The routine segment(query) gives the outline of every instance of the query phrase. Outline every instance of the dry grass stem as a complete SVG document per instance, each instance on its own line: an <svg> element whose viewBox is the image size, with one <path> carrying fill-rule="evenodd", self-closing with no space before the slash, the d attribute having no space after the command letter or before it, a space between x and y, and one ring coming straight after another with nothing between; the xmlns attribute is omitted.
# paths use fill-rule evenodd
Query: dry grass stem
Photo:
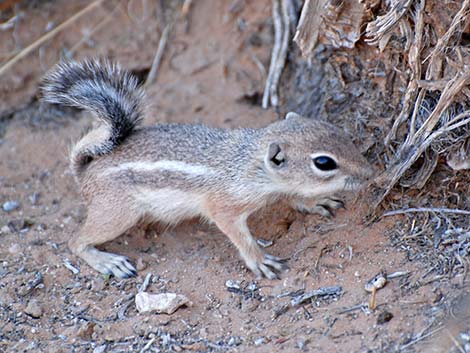
<svg viewBox="0 0 470 353"><path fill-rule="evenodd" d="M161 36L159 43L151 68L147 78L145 82L145 86L147 86L152 83L155 79L157 75L160 65L166 46L171 28L171 24L167 24L164 29Z"/></svg>
<svg viewBox="0 0 470 353"><path fill-rule="evenodd" d="M410 208L406 209L396 210L385 212L382 216L382 217L391 216L402 214L420 212L446 213L457 214L466 215L470 215L470 211L462 210L458 209L440 208Z"/></svg>
<svg viewBox="0 0 470 353"><path fill-rule="evenodd" d="M449 330L450 329L445 329L446 333L453 343L455 347L459 350L459 352L463 353L467 353L464 348L463 348L459 342Z"/></svg>
<svg viewBox="0 0 470 353"><path fill-rule="evenodd" d="M445 326L441 326L436 329L426 334L425 335L423 330L420 334L419 334L407 344L403 345L399 348L400 351L404 350L409 347L423 340L424 339L429 337L437 333L443 329L444 327Z"/></svg>
<svg viewBox="0 0 470 353"><path fill-rule="evenodd" d="M409 140L410 140L409 144L414 144L421 140L423 135L426 139L433 130L446 109L454 102L455 98L462 90L466 86L470 83L470 69L466 68L468 70L461 73L459 71L456 76L451 80L448 83L442 92L439 100L436 106L429 116L416 133L410 136Z"/></svg>
<svg viewBox="0 0 470 353"><path fill-rule="evenodd" d="M151 338L148 342L140 351L140 353L144 353L149 350L155 341L156 341L157 337L158 336L155 336Z"/></svg>
<svg viewBox="0 0 470 353"><path fill-rule="evenodd" d="M49 40L80 18L94 9L101 5L104 0L97 0L92 3L71 17L49 32L44 35L22 50L0 68L0 76L4 74L20 60Z"/></svg>
<svg viewBox="0 0 470 353"><path fill-rule="evenodd" d="M397 119L396 118L393 125L385 140L385 145L390 148L390 144L395 138L399 127L408 119L413 107L416 112L417 103L422 101L422 95L417 100L416 98L418 94L418 81L421 77L421 63L420 58L423 45L424 21L424 12L425 0L420 0L419 6L417 3L415 14L415 22L416 24L414 40L409 51L409 65L411 69L411 76L409 80L408 86L405 92L405 96L402 109Z"/></svg>
<svg viewBox="0 0 470 353"><path fill-rule="evenodd" d="M397 145L396 150L386 171L376 179L378 185L384 188L384 192L376 203L377 206L394 186L420 157L425 154L425 160L422 166L409 181L403 181L402 185L407 187L414 186L419 188L423 186L437 165L438 161L438 156L443 150L429 148L445 138L450 139L449 133L459 128L463 128L470 123L469 110L454 117L451 109L460 95L470 83L470 66L464 64L464 60L459 50L454 51L458 56L460 64L454 64L455 75L450 79L441 78L445 50L448 46L450 39L455 37L467 22L470 9L470 0L464 2L443 37L438 40L438 44L433 49L429 57L429 64L426 71L425 80L421 79L423 63L421 57L423 50L429 44L424 42L424 10L425 0L421 0L415 7L414 21L416 25L414 39L409 51L408 63L411 72L401 111L394 123L385 140L385 144L389 149L393 149L392 142ZM430 90L435 91L441 91L437 104L431 109L426 108L426 98ZM398 131L405 122L408 126L408 132L402 142L396 141ZM452 137L456 141L461 139Z"/></svg>
<svg viewBox="0 0 470 353"><path fill-rule="evenodd" d="M445 55L445 51L449 44L450 39L454 37L457 32L461 32L463 27L467 21L468 13L469 15L470 0L465 0L462 5L461 8L455 16L445 35L439 38L438 41L429 57L430 59L426 74L426 80L436 80L441 78L442 67L442 63Z"/></svg>
<svg viewBox="0 0 470 353"><path fill-rule="evenodd" d="M18 17L18 15L15 15L8 20L4 22L0 23L0 31L3 31L8 30L14 27L16 21Z"/></svg>
<svg viewBox="0 0 470 353"><path fill-rule="evenodd" d="M123 11L122 10L120 2L119 4L114 7L113 10L100 20L98 24L89 31L86 35L82 37L80 41L73 45L69 52L71 54L75 53L77 50L79 48L86 42L91 38L91 36L95 34L105 27L114 17L119 10Z"/></svg>

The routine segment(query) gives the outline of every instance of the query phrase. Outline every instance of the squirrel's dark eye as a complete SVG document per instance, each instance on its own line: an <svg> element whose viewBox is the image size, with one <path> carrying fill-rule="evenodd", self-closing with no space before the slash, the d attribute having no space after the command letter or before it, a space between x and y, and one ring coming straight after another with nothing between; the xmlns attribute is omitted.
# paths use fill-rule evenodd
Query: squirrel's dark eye
<svg viewBox="0 0 470 353"><path fill-rule="evenodd" d="M335 161L330 157L326 156L319 156L315 158L314 157L313 161L315 165L319 170L324 171L331 171L337 169L337 165Z"/></svg>

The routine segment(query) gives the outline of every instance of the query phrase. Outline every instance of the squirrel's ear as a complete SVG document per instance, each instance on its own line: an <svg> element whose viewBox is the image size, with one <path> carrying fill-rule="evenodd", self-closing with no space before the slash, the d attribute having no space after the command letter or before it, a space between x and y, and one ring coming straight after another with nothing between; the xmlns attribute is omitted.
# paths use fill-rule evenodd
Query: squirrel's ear
<svg viewBox="0 0 470 353"><path fill-rule="evenodd" d="M305 119L302 116L294 112L288 112L285 117L285 120L298 119Z"/></svg>
<svg viewBox="0 0 470 353"><path fill-rule="evenodd" d="M272 142L271 144L270 142L264 161L266 166L271 169L278 169L284 166L286 161L286 157L284 149L282 145L278 143L274 142Z"/></svg>

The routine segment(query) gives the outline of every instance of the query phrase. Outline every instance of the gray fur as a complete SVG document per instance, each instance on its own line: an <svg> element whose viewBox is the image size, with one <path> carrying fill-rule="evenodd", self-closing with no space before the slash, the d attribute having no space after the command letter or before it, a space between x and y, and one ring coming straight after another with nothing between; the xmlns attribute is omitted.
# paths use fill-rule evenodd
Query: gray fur
<svg viewBox="0 0 470 353"><path fill-rule="evenodd" d="M113 149L127 138L142 121L142 109L143 91L139 89L137 79L125 71L118 65L106 61L86 60L82 62L69 61L60 63L43 78L42 87L43 99L51 103L66 105L94 112L97 116L109 129L107 139L86 149L77 154L74 161L74 166L77 171L96 156L110 153Z"/></svg>
<svg viewBox="0 0 470 353"><path fill-rule="evenodd" d="M115 66L93 62L82 64L70 63L61 65L46 78L44 90L46 98L53 102L75 105L95 112L104 123L78 141L71 154L72 166L77 174L83 196L88 206L87 220L78 237L70 239L71 250L100 272L122 277L134 275L135 270L128 260L121 256L98 251L94 246L114 239L142 220L158 221L171 225L188 218L199 217L212 221L225 233L238 249L246 264L256 275L274 278L286 267L281 260L263 253L252 237L247 225L247 217L259 208L281 199L289 200L294 208L307 213L318 213L327 216L343 204L335 198L347 190L355 190L372 175L373 170L345 133L328 123L304 118L291 112L286 120L276 122L260 129L237 129L231 130L195 125L159 124L155 126L135 128L140 119L140 91L136 91L136 81ZM332 159L336 168L325 170L317 167L313 160L318 157ZM85 160L83 156L92 156L93 160Z"/></svg>

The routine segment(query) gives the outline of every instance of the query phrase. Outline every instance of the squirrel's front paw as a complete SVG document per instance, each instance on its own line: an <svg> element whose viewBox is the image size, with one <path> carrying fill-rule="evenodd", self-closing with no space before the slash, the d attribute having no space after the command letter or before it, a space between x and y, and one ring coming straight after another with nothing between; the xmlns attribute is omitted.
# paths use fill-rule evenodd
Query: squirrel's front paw
<svg viewBox="0 0 470 353"><path fill-rule="evenodd" d="M127 278L132 277L138 275L136 270L127 257L115 254L100 251L94 248L91 248L81 254L81 257L86 260L87 263L96 270L104 274L114 276L118 278Z"/></svg>
<svg viewBox="0 0 470 353"><path fill-rule="evenodd" d="M328 199L328 198L319 201L315 208L316 212L323 216L330 218L331 217L335 216L334 211L340 208L344 208L344 203L340 200L332 199Z"/></svg>
<svg viewBox="0 0 470 353"><path fill-rule="evenodd" d="M322 216L329 218L334 217L334 210L341 208L344 208L344 204L341 200L326 198L317 201L313 207L309 207L301 203L297 204L296 207L297 210L303 213L314 214L319 214Z"/></svg>
<svg viewBox="0 0 470 353"><path fill-rule="evenodd" d="M261 254L261 257L257 260L246 260L246 264L255 275L259 278L265 277L269 279L279 279L280 273L288 269L285 258L283 259L267 254Z"/></svg>

